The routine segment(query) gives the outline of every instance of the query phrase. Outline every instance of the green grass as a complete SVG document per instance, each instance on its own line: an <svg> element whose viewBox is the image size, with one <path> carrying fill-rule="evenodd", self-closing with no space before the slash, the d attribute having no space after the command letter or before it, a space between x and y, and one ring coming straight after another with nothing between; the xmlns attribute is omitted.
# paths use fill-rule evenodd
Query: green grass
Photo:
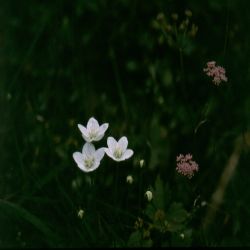
<svg viewBox="0 0 250 250"><path fill-rule="evenodd" d="M70 247L171 246L249 246L249 193L248 189L249 163L249 138L246 138L236 169L226 188L223 200L210 227L204 230L203 223L211 203L211 198L235 146L235 139L248 133L250 121L250 96L249 45L250 37L247 28L250 24L247 1L155 1L53 1L11 1L1 2L1 17L3 28L0 34L1 53L0 104L0 157L0 247ZM89 174L82 172L77 166L72 157L73 152L81 150L84 141L77 127L78 123L85 125L92 115L101 123L108 122L109 127L103 140L94 144L97 148L105 146L107 137L112 136L117 139L124 135L128 137L129 146L135 153L131 159L118 163L105 156L97 170ZM189 22L198 26L198 33L192 38L187 32L165 33L155 25L157 14L164 13L168 24L175 26L171 14L178 13L180 22L186 18L184 12L187 8L193 12ZM190 153L201 168L190 181L176 172L176 155ZM203 72L206 63L212 60L225 67L229 81L217 88ZM147 201L144 193L152 189L154 197L151 203ZM126 183L127 174L134 177L133 185ZM143 226L135 228L138 218L143 219ZM85 212L82 219L77 215L81 208ZM138 166L141 159L145 159L145 167ZM200 206L203 201L207 201L207 206Z"/></svg>

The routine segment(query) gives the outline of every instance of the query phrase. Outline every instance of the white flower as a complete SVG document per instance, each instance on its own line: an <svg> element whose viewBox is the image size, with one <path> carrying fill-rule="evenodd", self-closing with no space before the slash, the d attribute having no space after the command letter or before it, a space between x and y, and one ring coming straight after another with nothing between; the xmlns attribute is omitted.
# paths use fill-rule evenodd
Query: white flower
<svg viewBox="0 0 250 250"><path fill-rule="evenodd" d="M153 196L152 192L148 190L149 191L146 191L145 195L148 201L151 201L153 197Z"/></svg>
<svg viewBox="0 0 250 250"><path fill-rule="evenodd" d="M78 128L79 128L85 141L90 142L94 141L98 141L102 139L109 125L108 123L105 123L100 126L99 125L98 121L95 118L91 117L88 122L87 125L87 127L82 126L84 125L78 124Z"/></svg>
<svg viewBox="0 0 250 250"><path fill-rule="evenodd" d="M104 149L107 155L111 158L116 161L121 161L125 160L129 158L134 154L133 150L129 149L127 149L128 143L128 141L126 137L124 136L120 138L121 139L117 142L113 137L108 137L107 142L108 148L106 148Z"/></svg>
<svg viewBox="0 0 250 250"><path fill-rule="evenodd" d="M100 163L100 162L104 156L104 148L101 148L97 150L95 150L95 148L93 144L88 142L84 144L82 151L82 153L78 152L73 153L73 157L78 166L81 170L85 172L89 172L93 171L99 167Z"/></svg>

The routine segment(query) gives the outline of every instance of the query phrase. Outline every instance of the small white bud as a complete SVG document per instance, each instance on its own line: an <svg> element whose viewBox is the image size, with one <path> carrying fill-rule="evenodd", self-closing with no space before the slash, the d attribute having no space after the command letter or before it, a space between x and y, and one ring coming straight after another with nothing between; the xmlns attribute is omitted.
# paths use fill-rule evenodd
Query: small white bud
<svg viewBox="0 0 250 250"><path fill-rule="evenodd" d="M82 179L78 177L74 179L73 178L71 185L72 185L72 189L75 190L79 189L82 184Z"/></svg>
<svg viewBox="0 0 250 250"><path fill-rule="evenodd" d="M12 98L12 96L9 92L7 95L7 100L11 100Z"/></svg>
<svg viewBox="0 0 250 250"><path fill-rule="evenodd" d="M180 236L183 240L185 237L184 233L181 233Z"/></svg>
<svg viewBox="0 0 250 250"><path fill-rule="evenodd" d="M37 121L42 122L44 122L44 117L38 114L37 116L36 114L36 117Z"/></svg>
<svg viewBox="0 0 250 250"><path fill-rule="evenodd" d="M83 211L85 210L80 209L78 212L78 216L81 220L83 217L85 212Z"/></svg>
<svg viewBox="0 0 250 250"><path fill-rule="evenodd" d="M142 168L143 167L145 163L144 159L141 159L139 163L140 167Z"/></svg>
<svg viewBox="0 0 250 250"><path fill-rule="evenodd" d="M153 197L153 196L152 192L148 190L149 191L146 191L145 195L148 201L151 201Z"/></svg>
<svg viewBox="0 0 250 250"><path fill-rule="evenodd" d="M203 207L207 205L207 202L206 201L202 201L201 204L202 208Z"/></svg>
<svg viewBox="0 0 250 250"><path fill-rule="evenodd" d="M130 175L128 175L126 179L127 183L132 184L133 182L133 177Z"/></svg>

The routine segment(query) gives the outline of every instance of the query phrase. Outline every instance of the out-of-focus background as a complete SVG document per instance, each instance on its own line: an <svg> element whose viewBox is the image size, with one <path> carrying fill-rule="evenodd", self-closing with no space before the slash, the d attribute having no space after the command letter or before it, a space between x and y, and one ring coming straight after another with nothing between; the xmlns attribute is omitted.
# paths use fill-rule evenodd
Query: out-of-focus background
<svg viewBox="0 0 250 250"><path fill-rule="evenodd" d="M249 130L250 116L250 82L249 52L250 33L249 2L228 0L184 1L163 0L151 1L131 0L106 1L88 0L18 1L1 1L0 60L0 139L0 247L13 247L148 246L249 246L250 233L249 150L249 137L245 136ZM95 143L95 147L104 147L108 136L118 137L127 136L130 148L134 150L133 157L123 162L117 163L105 156L97 170L90 174L83 173L77 166L72 157L73 152L81 151L84 141L77 127L78 123L85 125L90 117L95 117L101 124L108 121L109 127L103 140ZM176 172L176 155L190 153L199 165L199 170L191 180ZM217 87L203 71L208 61L213 61L225 68L228 81ZM212 194L221 188L223 194L212 219L208 215L214 208ZM148 190L152 190L154 203L148 202L144 194ZM127 175L132 175L134 180L132 184L126 182ZM233 175L225 171L229 165L234 167ZM223 175L229 182L219 182ZM239 139L242 147L237 149ZM138 163L143 159L144 167ZM209 226L203 226L207 219Z"/></svg>

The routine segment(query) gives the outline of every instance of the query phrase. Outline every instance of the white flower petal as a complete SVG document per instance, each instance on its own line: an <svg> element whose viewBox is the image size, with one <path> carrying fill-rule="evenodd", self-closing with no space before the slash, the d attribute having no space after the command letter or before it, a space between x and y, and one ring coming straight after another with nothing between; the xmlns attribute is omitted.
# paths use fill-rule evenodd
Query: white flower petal
<svg viewBox="0 0 250 250"><path fill-rule="evenodd" d="M109 148L104 148L105 153L111 158L116 161L120 161L116 159L113 154Z"/></svg>
<svg viewBox="0 0 250 250"><path fill-rule="evenodd" d="M127 137L125 136L123 136L123 138L122 136L118 142L119 147L122 149L122 153L123 152L127 149L128 143Z"/></svg>
<svg viewBox="0 0 250 250"><path fill-rule="evenodd" d="M84 159L83 155L79 152L75 152L73 155L73 157L75 161L76 162L78 167L83 171L85 172L89 172L89 168L86 168L84 165Z"/></svg>
<svg viewBox="0 0 250 250"><path fill-rule="evenodd" d="M99 161L95 161L94 165L91 167L87 167L83 164L80 166L78 166L82 171L87 172L91 172L95 170L99 167L100 163Z"/></svg>
<svg viewBox="0 0 250 250"><path fill-rule="evenodd" d="M109 156L111 157L112 153L109 148L104 148L104 152Z"/></svg>
<svg viewBox="0 0 250 250"><path fill-rule="evenodd" d="M93 167L89 168L87 167L83 164L80 165L77 166L82 170L82 171L88 173L86 172L90 172L96 169L97 168L93 169Z"/></svg>
<svg viewBox="0 0 250 250"><path fill-rule="evenodd" d="M107 123L105 123L101 125L99 129L99 134L104 134L108 128L109 126L109 124Z"/></svg>
<svg viewBox="0 0 250 250"><path fill-rule="evenodd" d="M104 156L105 153L104 148L99 148L101 149L96 150L95 155L95 160L100 162Z"/></svg>
<svg viewBox="0 0 250 250"><path fill-rule="evenodd" d="M88 172L91 172L95 170L99 167L100 163L100 161L95 161L94 165L90 168Z"/></svg>
<svg viewBox="0 0 250 250"><path fill-rule="evenodd" d="M107 148L106 147L105 151L107 155L115 161L118 162L125 160L123 156L120 158L116 158L112 152Z"/></svg>
<svg viewBox="0 0 250 250"><path fill-rule="evenodd" d="M74 154L73 152L73 157L75 161L77 164L78 165L82 165L83 163L83 155L79 152L75 152Z"/></svg>
<svg viewBox="0 0 250 250"><path fill-rule="evenodd" d="M123 160L129 159L134 153L133 150L129 149L125 151L122 157Z"/></svg>
<svg viewBox="0 0 250 250"><path fill-rule="evenodd" d="M89 172L90 170L90 169L85 167L84 164L79 164L81 165L76 165L84 172Z"/></svg>
<svg viewBox="0 0 250 250"><path fill-rule="evenodd" d="M107 143L108 147L111 151L112 153L113 151L117 145L117 141L112 137L108 137L107 139Z"/></svg>
<svg viewBox="0 0 250 250"><path fill-rule="evenodd" d="M82 152L83 156L86 155L90 156L94 154L95 152L95 148L93 144L91 143L86 142L83 147Z"/></svg>
<svg viewBox="0 0 250 250"><path fill-rule="evenodd" d="M86 137L88 137L88 131L87 130L83 125L79 124L78 123L78 127L82 134Z"/></svg>
<svg viewBox="0 0 250 250"><path fill-rule="evenodd" d="M83 133L82 136L86 142L92 142L93 140L94 139L90 139L87 135L86 137Z"/></svg>
<svg viewBox="0 0 250 250"><path fill-rule="evenodd" d="M89 131L94 130L98 130L99 128L99 124L97 120L93 117L91 117L88 122L87 125L87 130Z"/></svg>
<svg viewBox="0 0 250 250"><path fill-rule="evenodd" d="M92 166L90 167L85 165L84 162L84 157L82 157L80 162L78 159L77 166L84 172L91 172L98 168L100 164L100 160L99 162L96 158Z"/></svg>
<svg viewBox="0 0 250 250"><path fill-rule="evenodd" d="M122 156L121 158L112 158L116 161L119 162L125 160L125 158L124 160Z"/></svg>
<svg viewBox="0 0 250 250"><path fill-rule="evenodd" d="M91 140L95 141L100 141L104 136L104 134L100 134Z"/></svg>

